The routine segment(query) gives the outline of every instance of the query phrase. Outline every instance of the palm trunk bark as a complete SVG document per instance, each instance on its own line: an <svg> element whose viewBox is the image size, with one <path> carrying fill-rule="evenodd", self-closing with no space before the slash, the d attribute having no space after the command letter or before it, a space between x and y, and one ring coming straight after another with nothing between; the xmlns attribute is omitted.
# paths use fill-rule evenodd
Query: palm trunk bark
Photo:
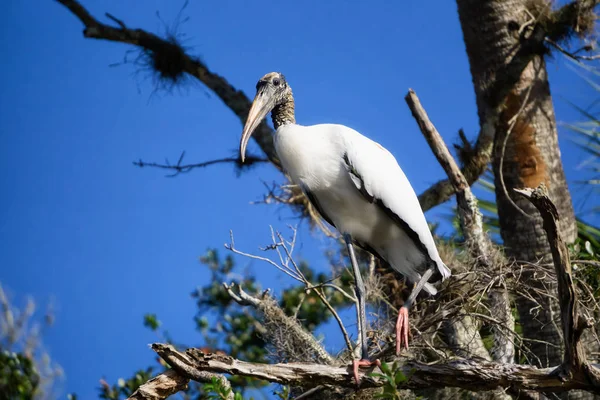
<svg viewBox="0 0 600 400"><path fill-rule="evenodd" d="M573 242L577 233L573 208L562 165L558 143L555 117L544 58L541 54L530 55L522 73L512 80L502 76L521 55L523 30L519 28L530 19L524 0L456 0L473 81L482 131L494 137L492 160L501 233L508 257L517 261L515 268L521 268L519 261L533 263L549 260L550 250L540 217L534 208L526 199L514 194L513 188L535 187L545 182L561 216L561 232L566 242ZM538 340L528 344L535 357L529 361L542 366L558 365L562 358L560 325L557 304L550 297L534 294L529 298L519 295L516 302L524 337ZM523 275L525 286L555 290L555 284L543 276L530 273ZM500 82L509 82L502 89L506 95L497 98Z"/></svg>

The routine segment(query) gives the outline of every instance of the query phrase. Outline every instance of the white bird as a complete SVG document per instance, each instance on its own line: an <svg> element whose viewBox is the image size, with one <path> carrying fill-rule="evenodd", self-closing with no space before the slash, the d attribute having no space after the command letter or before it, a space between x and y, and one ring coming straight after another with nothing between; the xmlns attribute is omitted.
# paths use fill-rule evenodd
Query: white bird
<svg viewBox="0 0 600 400"><path fill-rule="evenodd" d="M354 252L353 243L370 252L386 262L394 269L416 284L406 302L400 309L396 325L396 353L400 352L402 342L408 349L408 310L423 287L431 295L435 295L438 290L428 281L433 275L435 280L448 278L452 273L441 259L414 190L393 155L382 146L349 127L335 124L321 124L310 126L296 125L292 90L281 73L273 72L262 77L256 85L257 92L244 127L240 145L241 159L244 160L247 145L252 133L270 111L275 129L274 142L277 154L283 166L295 184L299 185L312 204L326 221L332 225L343 235L351 261L355 278L359 312L359 328L362 341L362 359L353 361L354 376L358 384L358 367L378 363L369 360L366 331L365 290Z"/></svg>

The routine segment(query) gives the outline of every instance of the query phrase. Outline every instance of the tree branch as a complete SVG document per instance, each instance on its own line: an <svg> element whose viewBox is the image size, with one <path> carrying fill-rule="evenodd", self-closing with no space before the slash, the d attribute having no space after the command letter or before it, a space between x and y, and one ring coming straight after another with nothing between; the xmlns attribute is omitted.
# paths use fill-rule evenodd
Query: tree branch
<svg viewBox="0 0 600 400"><path fill-rule="evenodd" d="M561 313L564 347L563 365L557 369L558 375L564 380L585 380L597 386L600 385L600 370L593 367L587 362L581 337L584 329L590 327L592 323L590 318L584 318L579 312L577 294L573 280L568 248L562 239L558 227L559 216L557 209L548 196L548 191L543 183L537 188L514 189L515 191L528 199L538 210L542 216L544 229L547 235L557 276L559 301Z"/></svg>
<svg viewBox="0 0 600 400"><path fill-rule="evenodd" d="M177 44L144 30L127 28L123 22L110 15L109 19L117 22L118 28L102 23L95 18L76 0L56 0L70 10L85 26L83 33L85 38L105 40L124 43L133 45L155 56L169 52L177 54L179 65L182 71L197 79L218 96L238 117L243 124L246 119L252 102L243 92L236 89L224 78L212 72L200 59L190 56ZM263 121L255 131L253 137L267 157L277 168L281 167L274 148L272 136L272 129Z"/></svg>
<svg viewBox="0 0 600 400"><path fill-rule="evenodd" d="M590 55L579 55L577 54L581 49L577 51L571 52L567 50L551 39L547 37L545 41L557 50L573 60L578 62L585 61L591 61L595 60L600 59L600 54ZM586 50L586 47L581 48Z"/></svg>
<svg viewBox="0 0 600 400"><path fill-rule="evenodd" d="M234 163L237 168L244 168L252 166L253 164L260 163L269 162L268 159L251 155L247 155L245 160L242 164L240 157L231 157L206 161L204 162L192 164L181 164L185 155L185 150L179 157L177 164L173 165L166 161L166 164L161 164L153 162L143 162L141 159L132 163L140 168L147 167L151 167L171 170L175 172L167 175L167 177L173 177L183 173L187 173L196 168L203 168L211 165L223 163Z"/></svg>
<svg viewBox="0 0 600 400"><path fill-rule="evenodd" d="M590 21L595 22L594 8L600 3L600 0L576 0L552 12L547 24L534 24L526 38L522 38L519 48L508 64L497 71L495 79L486 91L486 109L479 109L485 115L480 118L480 130L474 148L466 153L463 160L464 166L461 171L470 186L477 181L485 171L490 160L498 116L508 94L519 80L523 71L536 55L542 55L547 52L543 43L547 39L556 41L567 39L575 33L579 34L590 29ZM448 179L439 181L419 195L419 199L422 209L426 211L448 200L454 194L455 188ZM460 135L464 145L464 135ZM579 59L587 59L583 55ZM544 1L543 6L548 6Z"/></svg>
<svg viewBox="0 0 600 400"><path fill-rule="evenodd" d="M286 315L285 313L273 299L264 292L262 297L253 296L244 291L241 285L232 283L231 285L224 283L222 284L232 298L241 305L254 307L262 313L264 319L268 341L279 351L286 353L288 359L290 356L301 357L302 361L308 360L329 365L333 364L334 360L317 339L303 328L297 320Z"/></svg>
<svg viewBox="0 0 600 400"><path fill-rule="evenodd" d="M553 373L554 368L539 369L531 366L459 359L445 364L426 364L415 361L407 361L400 369L409 379L397 387L403 389L410 389L450 387L458 387L474 391L482 391L494 389L498 387L509 388L516 390L529 390L549 392L562 392L575 389L586 390L600 395L600 385L595 385L589 382L574 379L565 381ZM227 356L209 353L204 353L200 350L191 348L181 353L170 345L155 343L151 347L164 360L181 375L194 380L199 379L199 373L205 371L216 373L250 377L270 382L307 388L323 385L351 388L356 387L350 367L340 367L327 365L304 363L291 363L267 364L246 362ZM369 371L361 371L361 389L384 386L384 380L369 376Z"/></svg>
<svg viewBox="0 0 600 400"><path fill-rule="evenodd" d="M127 400L160 400L165 399L174 394L180 391L187 390L189 379L180 375L174 369L170 369L156 376L140 386L138 388Z"/></svg>
<svg viewBox="0 0 600 400"><path fill-rule="evenodd" d="M441 136L429 118L418 97L411 88L405 98L411 112L438 161L445 171L451 184L456 192L458 212L463 234L472 259L477 260L480 269L489 271L494 267L491 256L491 243L483 227L482 215L479 209L477 200L470 189L470 185L455 161ZM505 324L509 331L514 331L514 319L510 310L508 293L506 287L502 285L497 285L490 291L490 305L498 318ZM494 339L495 345L493 354L501 356L502 361L513 362L514 356L514 346L512 337L499 329L494 331ZM468 347L472 350L479 348L480 356L488 354L476 329L476 335L468 343ZM458 326L454 328L458 334L461 324L469 324L466 318L462 321L452 321Z"/></svg>

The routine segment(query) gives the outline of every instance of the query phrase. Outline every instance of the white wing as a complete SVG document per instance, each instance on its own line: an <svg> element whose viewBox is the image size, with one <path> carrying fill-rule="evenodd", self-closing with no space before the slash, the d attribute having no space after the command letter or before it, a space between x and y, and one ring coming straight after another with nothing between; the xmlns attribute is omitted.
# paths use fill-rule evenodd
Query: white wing
<svg viewBox="0 0 600 400"><path fill-rule="evenodd" d="M384 209L387 214L396 221L406 233L424 253L428 255L431 260L435 262L444 280L452 274L440 258L431 233L415 192L395 158L389 151L377 143L350 128L344 127L345 131L342 135L345 141L346 153L344 157L349 168L349 172L354 183L364 196Z"/></svg>

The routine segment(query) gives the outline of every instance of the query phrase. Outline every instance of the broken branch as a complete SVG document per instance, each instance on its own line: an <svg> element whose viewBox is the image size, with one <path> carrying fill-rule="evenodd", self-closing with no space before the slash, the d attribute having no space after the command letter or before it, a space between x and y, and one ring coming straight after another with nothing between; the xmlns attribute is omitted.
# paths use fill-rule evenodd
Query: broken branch
<svg viewBox="0 0 600 400"><path fill-rule="evenodd" d="M161 400L175 394L180 391L187 390L189 379L180 375L174 369L170 369L154 377L143 384L127 399L130 400Z"/></svg>
<svg viewBox="0 0 600 400"><path fill-rule="evenodd" d="M538 210L542 216L544 229L547 235L557 276L559 301L561 313L564 347L563 365L557 371L559 376L563 379L569 380L582 379L586 380L597 386L600 385L600 370L592 366L587 362L583 345L580 340L584 329L592 325L590 320L579 314L577 292L574 285L568 248L562 239L558 227L559 215L557 209L550 199L545 185L543 183L537 188L514 189L529 200Z"/></svg>

